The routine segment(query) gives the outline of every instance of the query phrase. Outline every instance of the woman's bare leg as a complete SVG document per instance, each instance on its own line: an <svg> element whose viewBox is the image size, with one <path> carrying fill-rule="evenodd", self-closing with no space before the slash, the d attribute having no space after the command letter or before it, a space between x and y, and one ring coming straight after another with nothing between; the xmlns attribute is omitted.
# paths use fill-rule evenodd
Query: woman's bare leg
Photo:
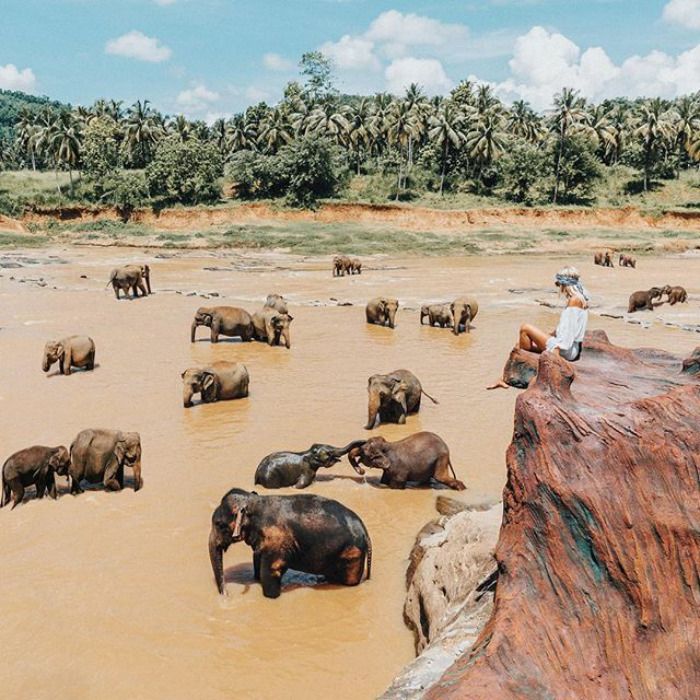
<svg viewBox="0 0 700 700"><path fill-rule="evenodd" d="M524 324L520 327L519 336L518 348L532 352L541 353L546 349L546 344L549 336L535 326L528 324ZM502 378L495 383L487 387L488 390L499 388L509 388L509 386Z"/></svg>
<svg viewBox="0 0 700 700"><path fill-rule="evenodd" d="M519 348L530 352L541 353L545 351L547 341L550 336L533 325L527 324L523 324L520 329L519 336Z"/></svg>

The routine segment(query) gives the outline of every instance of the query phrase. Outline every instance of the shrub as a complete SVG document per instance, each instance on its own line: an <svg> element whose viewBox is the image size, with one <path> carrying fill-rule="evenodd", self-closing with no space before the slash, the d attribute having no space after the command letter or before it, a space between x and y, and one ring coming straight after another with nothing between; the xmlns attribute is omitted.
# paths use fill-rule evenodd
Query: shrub
<svg viewBox="0 0 700 700"><path fill-rule="evenodd" d="M226 172L228 179L232 181L238 196L245 199L268 198L279 196L284 193L287 183L287 178L281 167L281 162L278 157L261 154L253 151L245 150L236 153L231 159Z"/></svg>
<svg viewBox="0 0 700 700"><path fill-rule="evenodd" d="M151 195L162 197L165 201L192 204L215 201L220 197L221 191L219 180L222 174L222 162L220 154L215 145L192 138L185 141L180 140L176 134L161 140L157 146L154 159L146 168L146 179Z"/></svg>
<svg viewBox="0 0 700 700"><path fill-rule="evenodd" d="M541 200L546 180L551 173L551 169L545 153L537 146L527 143L519 143L510 150L501 160L501 173L503 190L506 198L516 202L520 202L530 206Z"/></svg>

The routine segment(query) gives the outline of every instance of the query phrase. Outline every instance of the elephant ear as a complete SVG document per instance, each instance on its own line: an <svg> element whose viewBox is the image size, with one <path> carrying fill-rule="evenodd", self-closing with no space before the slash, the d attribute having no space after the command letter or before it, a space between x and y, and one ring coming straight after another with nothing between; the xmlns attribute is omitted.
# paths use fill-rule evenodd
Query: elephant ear
<svg viewBox="0 0 700 700"><path fill-rule="evenodd" d="M63 344L64 343L58 342L55 347L56 347L56 354L57 358L62 359L65 355L65 348Z"/></svg>
<svg viewBox="0 0 700 700"><path fill-rule="evenodd" d="M113 452L119 464L123 464L126 454L126 442L124 434L120 431L117 435L117 437Z"/></svg>
<svg viewBox="0 0 700 700"><path fill-rule="evenodd" d="M244 505L237 512L234 520L231 526L232 534L234 541L240 540L242 537L242 532L246 510Z"/></svg>
<svg viewBox="0 0 700 700"><path fill-rule="evenodd" d="M408 386L404 381L399 380L392 388L392 395L396 395L400 393L408 391Z"/></svg>
<svg viewBox="0 0 700 700"><path fill-rule="evenodd" d="M67 461L68 457L68 453L65 447L60 447L55 449L50 458L48 462L49 466L53 469L56 470L61 466L63 462Z"/></svg>
<svg viewBox="0 0 700 700"><path fill-rule="evenodd" d="M216 397L217 377L210 371L203 371L201 380L202 388L201 392L203 397L209 400L215 399Z"/></svg>
<svg viewBox="0 0 700 700"><path fill-rule="evenodd" d="M449 306L451 314L452 313L454 313L455 306L455 302L452 302Z"/></svg>

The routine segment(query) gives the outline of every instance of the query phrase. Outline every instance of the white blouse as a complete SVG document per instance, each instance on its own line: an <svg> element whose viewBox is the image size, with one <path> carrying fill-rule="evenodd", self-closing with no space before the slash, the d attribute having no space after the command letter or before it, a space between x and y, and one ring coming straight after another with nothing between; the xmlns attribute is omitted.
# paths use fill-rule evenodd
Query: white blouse
<svg viewBox="0 0 700 700"><path fill-rule="evenodd" d="M587 309L574 306L568 306L563 310L555 335L547 340L546 347L546 351L552 351L557 347L561 356L570 361L577 359L580 352L580 345L583 341L586 329L588 317L588 313Z"/></svg>

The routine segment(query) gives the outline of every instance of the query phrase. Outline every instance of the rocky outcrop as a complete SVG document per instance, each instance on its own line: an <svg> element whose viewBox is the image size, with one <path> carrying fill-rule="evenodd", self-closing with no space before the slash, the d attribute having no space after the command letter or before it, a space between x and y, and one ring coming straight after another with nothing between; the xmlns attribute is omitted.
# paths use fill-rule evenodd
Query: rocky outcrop
<svg viewBox="0 0 700 700"><path fill-rule="evenodd" d="M496 551L498 578L493 613L470 651L463 654L425 695L433 700L535 698L608 700L697 698L700 686L700 383L697 371L699 351L686 361L662 351L624 349L611 345L603 333L589 334L582 358L573 365L548 352L539 357L535 379L516 401L514 435L507 454L508 479L504 492L503 522Z"/></svg>
<svg viewBox="0 0 700 700"><path fill-rule="evenodd" d="M418 656L394 681L381 700L402 700L419 698L457 658L469 650L492 612L493 594L477 588L495 571L494 551L502 516L502 506L498 505L470 511L458 501L440 496L437 500L437 509L443 515L425 526L418 535L411 554L407 577L407 594L404 609L404 620L414 634Z"/></svg>

